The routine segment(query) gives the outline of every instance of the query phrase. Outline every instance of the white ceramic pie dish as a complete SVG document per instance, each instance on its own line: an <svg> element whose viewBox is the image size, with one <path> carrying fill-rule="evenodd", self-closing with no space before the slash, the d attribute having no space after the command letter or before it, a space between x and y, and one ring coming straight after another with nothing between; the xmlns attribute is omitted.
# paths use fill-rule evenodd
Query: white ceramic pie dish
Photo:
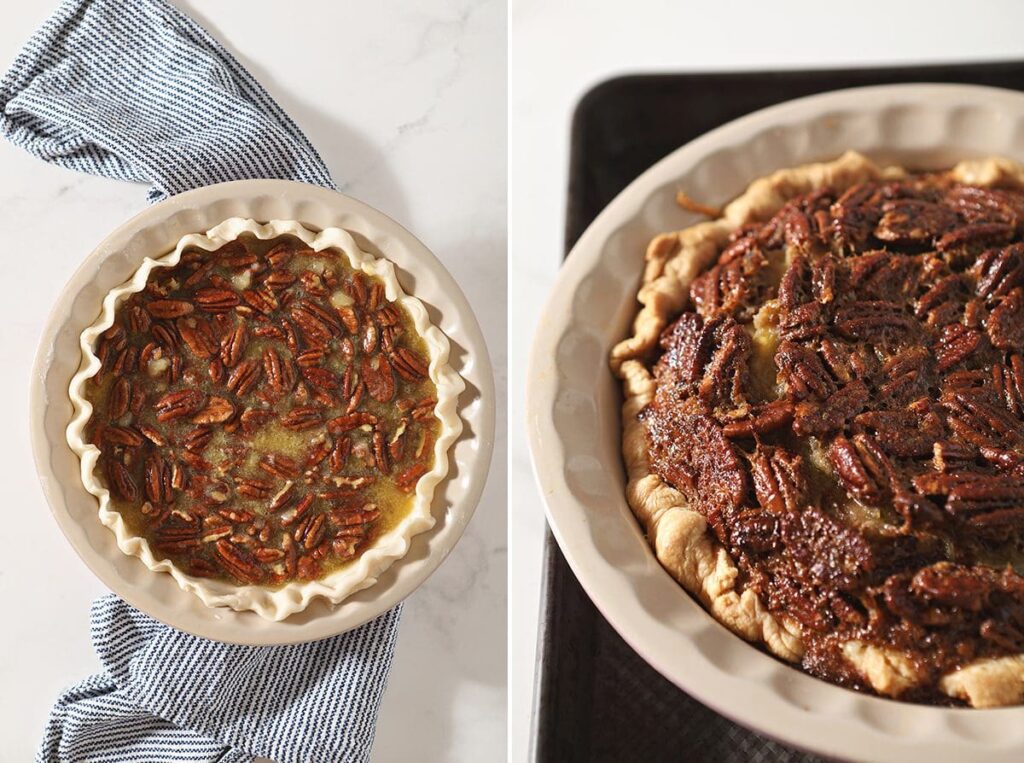
<svg viewBox="0 0 1024 763"><path fill-rule="evenodd" d="M1024 94L990 88L938 85L903 85L838 91L782 104L732 122L677 150L639 177L603 211L576 244L557 280L532 348L527 407L533 461L554 533L578 579L610 623L650 664L691 695L738 722L793 745L842 760L951 761L983 756L988 760L1019 760L1024 753L1024 708L981 710L926 707L866 696L814 679L772 658L730 633L701 608L657 562L625 500L620 445L620 391L606 360L611 346L629 332L646 245L657 233L684 228L699 220L675 205L677 187L704 204L720 205L741 193L749 182L778 169L836 157L853 148L882 163L894 162L913 168L947 168L962 159L998 155L1024 160Z"/></svg>
<svg viewBox="0 0 1024 763"><path fill-rule="evenodd" d="M327 637L354 628L391 608L418 587L450 553L472 515L486 480L493 443L494 419L493 379L485 342L467 301L440 262L410 233L378 211L333 191L290 181L262 180L220 184L185 193L143 211L105 239L80 267L66 287L44 329L34 369L30 403L33 450L44 493L63 531L84 561L110 589L141 610L173 626L206 638L258 645L292 643ZM425 304L431 323L442 330L451 342L450 366L467 382L457 406L464 430L449 452L451 467L446 478L435 488L431 510L436 523L432 529L415 536L408 551L370 586L333 607L320 598L301 612L277 623L253 613L205 606L199 598L180 589L170 575L150 571L136 558L120 552L114 535L99 520L96 498L82 484L76 456L63 433L74 414L67 386L80 364L79 336L99 315L103 298L135 272L146 258L171 251L183 235L205 231L232 217L296 220L314 231L336 226L349 232L364 251L395 263L401 285Z"/></svg>

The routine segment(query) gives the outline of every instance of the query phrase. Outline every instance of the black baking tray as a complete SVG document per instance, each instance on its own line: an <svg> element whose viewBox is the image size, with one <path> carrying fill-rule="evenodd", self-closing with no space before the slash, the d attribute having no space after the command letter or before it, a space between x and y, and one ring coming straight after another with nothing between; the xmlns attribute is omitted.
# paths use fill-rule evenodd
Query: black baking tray
<svg viewBox="0 0 1024 763"><path fill-rule="evenodd" d="M539 763L582 761L756 761L760 763L820 760L763 738L729 721L689 697L654 670L623 641L596 609L574 576L549 531L545 548L531 755ZM873 69L634 75L607 80L586 93L576 107L572 124L565 243L566 254L600 211L639 174L673 150L717 126L761 108L811 94L850 87L911 82L969 83L1024 90L1024 61L891 67Z"/></svg>

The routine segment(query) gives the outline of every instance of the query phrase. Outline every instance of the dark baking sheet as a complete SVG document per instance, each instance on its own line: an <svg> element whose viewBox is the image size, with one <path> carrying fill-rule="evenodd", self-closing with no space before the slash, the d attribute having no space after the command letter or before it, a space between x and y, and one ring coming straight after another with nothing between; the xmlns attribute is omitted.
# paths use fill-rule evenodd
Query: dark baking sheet
<svg viewBox="0 0 1024 763"><path fill-rule="evenodd" d="M535 761L744 761L812 761L820 760L767 740L723 718L686 695L649 666L619 637L586 596L550 534L546 538L532 748ZM646 75L622 77L602 83L587 93L577 105L572 125L565 247L566 254L597 214L640 173L673 150L717 126L755 110L787 100L829 90L868 85L910 82L972 83L1024 90L1024 62L839 70Z"/></svg>

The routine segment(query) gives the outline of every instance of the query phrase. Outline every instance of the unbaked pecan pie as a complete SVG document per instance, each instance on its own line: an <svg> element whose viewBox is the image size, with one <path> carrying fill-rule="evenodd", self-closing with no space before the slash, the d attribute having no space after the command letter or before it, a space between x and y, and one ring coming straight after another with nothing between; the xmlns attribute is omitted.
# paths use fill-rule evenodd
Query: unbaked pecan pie
<svg viewBox="0 0 1024 763"><path fill-rule="evenodd" d="M80 429L85 485L101 496L102 510L113 519L122 549L174 574L208 599L227 589L225 603L276 617L295 610L294 595L274 595L287 587L337 598L368 583L406 546L410 535L432 525L429 508L432 489L447 469L445 452L459 429L453 403L462 384L447 365L447 340L428 323L421 303L401 293L390 264L361 252L349 235L335 228L316 235L296 224L232 220L202 237L185 237L171 258L143 271L108 299L101 321L82 337L90 367L73 383L73 396L92 406Z"/></svg>
<svg viewBox="0 0 1024 763"><path fill-rule="evenodd" d="M756 182L717 219L657 238L650 246L634 335L613 350L612 365L625 384L624 449L629 476L628 499L664 566L731 629L828 682L914 701L994 706L1024 701L1024 318L1024 171L1006 160L963 163L950 171L915 174L893 167L881 169L857 154L782 172Z"/></svg>

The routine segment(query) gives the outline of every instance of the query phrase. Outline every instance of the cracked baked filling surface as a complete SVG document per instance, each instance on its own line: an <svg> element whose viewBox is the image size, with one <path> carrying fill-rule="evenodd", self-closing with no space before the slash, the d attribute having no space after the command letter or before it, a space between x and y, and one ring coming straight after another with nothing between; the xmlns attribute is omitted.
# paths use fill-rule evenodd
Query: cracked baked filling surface
<svg viewBox="0 0 1024 763"><path fill-rule="evenodd" d="M664 566L732 630L827 681L912 701L986 706L1019 703L1024 695L1024 418L1024 198L1019 167L1003 160L965 163L950 171L922 174L878 166L850 153L835 162L786 170L756 182L716 220L657 238L649 249L635 333L612 351L612 367L624 381L624 453L629 476L628 499Z"/></svg>
<svg viewBox="0 0 1024 763"><path fill-rule="evenodd" d="M390 262L363 252L347 232L333 227L317 234L292 221L257 222L233 217L205 234L186 235L170 255L146 262L129 282L107 294L100 319L82 334L83 366L69 387L76 414L68 430L68 441L81 459L83 484L100 500L100 520L115 533L121 551L139 557L152 570L170 572L181 588L196 593L206 604L251 610L279 621L321 596L335 603L366 586L409 548L410 537L433 526L431 502L435 488L448 472L447 450L462 431L455 407L464 382L448 365L449 344L420 301L403 292Z"/></svg>

